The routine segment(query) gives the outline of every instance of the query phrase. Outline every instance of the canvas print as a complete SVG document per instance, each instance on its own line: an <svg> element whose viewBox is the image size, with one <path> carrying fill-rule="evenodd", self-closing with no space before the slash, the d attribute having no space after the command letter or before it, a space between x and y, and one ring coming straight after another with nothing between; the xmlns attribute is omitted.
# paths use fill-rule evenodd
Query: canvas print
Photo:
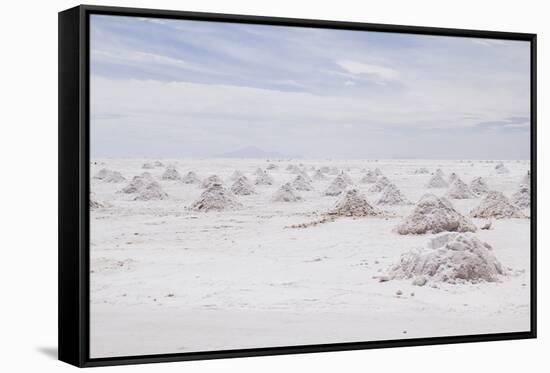
<svg viewBox="0 0 550 373"><path fill-rule="evenodd" d="M530 42L458 37L102 15L90 15L90 358L94 358L469 335L530 331Z"/></svg>

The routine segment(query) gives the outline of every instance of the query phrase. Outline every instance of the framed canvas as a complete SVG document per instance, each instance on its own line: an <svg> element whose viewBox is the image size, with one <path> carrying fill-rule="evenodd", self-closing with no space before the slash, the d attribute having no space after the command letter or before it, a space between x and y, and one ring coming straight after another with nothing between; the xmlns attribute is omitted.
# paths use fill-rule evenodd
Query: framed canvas
<svg viewBox="0 0 550 373"><path fill-rule="evenodd" d="M59 360L82 367L92 366L532 338L536 336L536 46L535 34L452 29L93 6L80 6L59 13Z"/></svg>

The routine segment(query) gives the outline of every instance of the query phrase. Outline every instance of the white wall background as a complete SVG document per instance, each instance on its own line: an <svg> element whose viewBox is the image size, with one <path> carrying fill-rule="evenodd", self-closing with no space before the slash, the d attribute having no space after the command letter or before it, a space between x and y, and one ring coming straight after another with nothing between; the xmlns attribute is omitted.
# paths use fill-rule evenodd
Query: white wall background
<svg viewBox="0 0 550 373"><path fill-rule="evenodd" d="M0 25L0 99L0 218L0 365L5 372L41 371L69 371L70 367L55 360L57 340L57 12L78 4L74 1L10 1L3 4ZM549 150L543 147L550 136L547 124L549 112L547 108L550 58L550 25L544 1L531 0L516 1L476 0L446 1L428 0L375 2L344 0L325 2L288 0L266 1L248 0L88 1L97 4L277 16L430 26L510 31L538 33L538 95L539 191L548 183ZM548 285L550 280L547 255L548 236L543 227L549 223L547 194L539 193L539 340L467 344L240 359L119 367L118 371L157 372L174 371L184 369L189 372L253 372L310 371L323 372L346 371L466 372L496 371L500 372L541 371L543 366L550 366L549 358Z"/></svg>

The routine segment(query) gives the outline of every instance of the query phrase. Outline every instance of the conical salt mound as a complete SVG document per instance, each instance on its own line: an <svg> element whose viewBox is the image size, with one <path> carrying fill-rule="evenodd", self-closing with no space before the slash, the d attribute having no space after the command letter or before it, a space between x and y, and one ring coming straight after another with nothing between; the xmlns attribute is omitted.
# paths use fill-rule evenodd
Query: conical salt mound
<svg viewBox="0 0 550 373"><path fill-rule="evenodd" d="M353 184L353 182L351 178L346 172L342 171L341 170L340 174L348 184L349 185Z"/></svg>
<svg viewBox="0 0 550 373"><path fill-rule="evenodd" d="M414 174L428 174L429 172L430 171L426 168L419 168L414 171Z"/></svg>
<svg viewBox="0 0 550 373"><path fill-rule="evenodd" d="M475 195L461 179L457 176L454 181L450 186L446 194L446 198L457 199L466 199L475 198Z"/></svg>
<svg viewBox="0 0 550 373"><path fill-rule="evenodd" d="M288 167L287 170L288 170L292 173L298 174L299 173L303 172L303 170L299 167L295 165L291 165L289 169Z"/></svg>
<svg viewBox="0 0 550 373"><path fill-rule="evenodd" d="M428 188L446 188L449 184L444 180L442 175L438 173L436 173L428 182L426 186Z"/></svg>
<svg viewBox="0 0 550 373"><path fill-rule="evenodd" d="M230 210L241 208L242 204L238 202L232 193L223 187L221 183L212 183L190 207L192 210L204 212Z"/></svg>
<svg viewBox="0 0 550 373"><path fill-rule="evenodd" d="M177 170L174 166L168 166L163 174L162 173L161 179L166 180L180 180L181 178L181 176Z"/></svg>
<svg viewBox="0 0 550 373"><path fill-rule="evenodd" d="M140 175L136 176L135 176L129 184L123 188L118 192L129 194L136 193L143 189L147 184L154 182L154 180L152 176L147 172L145 172Z"/></svg>
<svg viewBox="0 0 550 373"><path fill-rule="evenodd" d="M278 166L272 163L270 163L266 168L269 170L274 170L278 169Z"/></svg>
<svg viewBox="0 0 550 373"><path fill-rule="evenodd" d="M296 190L303 191L311 191L314 189L311 185L305 178L303 175L299 174L299 176L298 174L294 180L293 179L292 185Z"/></svg>
<svg viewBox="0 0 550 373"><path fill-rule="evenodd" d="M494 255L490 245L481 241L473 235L468 233L442 233L431 240L425 249L411 251L402 255L398 263L389 268L389 277L393 279L413 279L413 285L423 285L429 280L435 282L441 282L453 284L488 282L497 282L505 273L504 268Z"/></svg>
<svg viewBox="0 0 550 373"><path fill-rule="evenodd" d="M250 195L255 193L253 187L249 184L248 179L244 176L242 176L235 181L231 187L231 190L233 194L238 195Z"/></svg>
<svg viewBox="0 0 550 373"><path fill-rule="evenodd" d="M276 202L294 202L301 201L302 197L297 194L295 190L290 183L285 183L277 190L273 196L272 200Z"/></svg>
<svg viewBox="0 0 550 373"><path fill-rule="evenodd" d="M263 174L265 172L260 168L259 167L255 170L254 175L259 176Z"/></svg>
<svg viewBox="0 0 550 373"><path fill-rule="evenodd" d="M324 195L329 196L336 196L341 194L348 186L349 185L344 178L340 175L338 175L331 183L327 188L324 193Z"/></svg>
<svg viewBox="0 0 550 373"><path fill-rule="evenodd" d="M222 182L221 178L217 175L211 175L202 181L201 186L203 188L208 188L213 184L222 184Z"/></svg>
<svg viewBox="0 0 550 373"><path fill-rule="evenodd" d="M320 169L317 169L314 174L313 177L314 180L317 181L321 181L327 179L327 178L324 174Z"/></svg>
<svg viewBox="0 0 550 373"><path fill-rule="evenodd" d="M245 176L241 171L237 170L235 170L230 177L231 182L232 181L235 181L242 177L246 177Z"/></svg>
<svg viewBox="0 0 550 373"><path fill-rule="evenodd" d="M394 184L390 183L383 189L382 194L376 203L378 205L398 205L411 204L403 195L400 191Z"/></svg>
<svg viewBox="0 0 550 373"><path fill-rule="evenodd" d="M142 166L143 169L153 169L155 166L151 163L144 163Z"/></svg>
<svg viewBox="0 0 550 373"><path fill-rule="evenodd" d="M439 176L443 177L445 176L444 172L440 169L439 168L435 171L435 175L439 175Z"/></svg>
<svg viewBox="0 0 550 373"><path fill-rule="evenodd" d="M451 185L455 180L459 178L457 174L453 172L449 175L448 181L448 185L449 184Z"/></svg>
<svg viewBox="0 0 550 373"><path fill-rule="evenodd" d="M138 191L138 195L133 199L139 201L159 200L163 200L168 198L168 194L162 190L161 186L156 182L153 181L146 185Z"/></svg>
<svg viewBox="0 0 550 373"><path fill-rule="evenodd" d="M376 183L378 177L377 176L373 171L369 170L365 174L360 181L362 183L372 184Z"/></svg>
<svg viewBox="0 0 550 373"><path fill-rule="evenodd" d="M499 162L495 167L495 171L499 174L505 174L509 173L509 171L504 165L502 162Z"/></svg>
<svg viewBox="0 0 550 373"><path fill-rule="evenodd" d="M156 167L163 167L164 165L161 161L157 160L155 161L154 161L153 165Z"/></svg>
<svg viewBox="0 0 550 373"><path fill-rule="evenodd" d="M383 175L382 171L378 168L375 168L374 172L376 176L381 176Z"/></svg>
<svg viewBox="0 0 550 373"><path fill-rule="evenodd" d="M370 205L363 194L357 189L347 189L336 203L333 209L329 213L330 215L358 217L375 216L381 215L381 211Z"/></svg>
<svg viewBox="0 0 550 373"><path fill-rule="evenodd" d="M109 169L103 168L95 174L93 178L101 180L105 178L113 172Z"/></svg>
<svg viewBox="0 0 550 373"><path fill-rule="evenodd" d="M272 185L274 181L273 179L267 172L263 171L262 170L262 174L258 175L255 181L255 184L258 185Z"/></svg>
<svg viewBox="0 0 550 373"><path fill-rule="evenodd" d="M514 204L521 209L525 209L530 208L530 189L529 185L523 184L519 186L519 190L513 194L511 200L513 204Z"/></svg>
<svg viewBox="0 0 550 373"><path fill-rule="evenodd" d="M528 170L525 176L522 178L521 183L522 184L530 186L531 184L531 175L529 170Z"/></svg>
<svg viewBox="0 0 550 373"><path fill-rule="evenodd" d="M471 211L471 216L475 218L486 218L484 219L493 218L497 219L512 218L520 218L525 217L514 204L513 205L503 193L496 191L490 191L483 199L478 207Z"/></svg>
<svg viewBox="0 0 550 373"><path fill-rule="evenodd" d="M124 178L120 172L116 171L111 171L106 177L102 179L104 182L111 183L118 183L122 182L126 180L126 178Z"/></svg>
<svg viewBox="0 0 550 373"><path fill-rule="evenodd" d="M475 232L477 229L471 221L456 210L449 201L444 198L439 198L432 194L426 194L420 200L415 207L413 211L396 229L397 233L404 235L411 234L439 233L444 231L457 232Z"/></svg>
<svg viewBox="0 0 550 373"><path fill-rule="evenodd" d="M109 183L117 183L122 182L126 180L122 175L121 173L117 171L113 171L105 168L102 168L94 177L94 179L98 179Z"/></svg>
<svg viewBox="0 0 550 373"><path fill-rule="evenodd" d="M200 181L196 173L192 171L189 171L186 175L181 178L181 182L185 183L186 184L195 184L200 182Z"/></svg>
<svg viewBox="0 0 550 373"><path fill-rule="evenodd" d="M471 181L470 186L470 190L474 193L479 196L480 195L487 194L485 193L489 192L489 188L487 184L483 178L481 177L476 177Z"/></svg>
<svg viewBox="0 0 550 373"><path fill-rule="evenodd" d="M387 177L383 176L379 176L381 177L378 177L376 183L372 186L370 187L368 191L372 193L378 193L384 190L385 187L392 183L390 181Z"/></svg>

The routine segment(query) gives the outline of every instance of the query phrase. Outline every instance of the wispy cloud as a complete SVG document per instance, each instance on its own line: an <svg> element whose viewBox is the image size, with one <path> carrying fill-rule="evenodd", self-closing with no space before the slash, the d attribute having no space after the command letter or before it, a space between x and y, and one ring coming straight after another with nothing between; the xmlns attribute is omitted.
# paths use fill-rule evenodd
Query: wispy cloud
<svg viewBox="0 0 550 373"><path fill-rule="evenodd" d="M396 70L383 66L347 60L341 60L336 63L349 73L358 75L362 74L373 75L380 78L384 80L394 80L398 78L398 73Z"/></svg>

